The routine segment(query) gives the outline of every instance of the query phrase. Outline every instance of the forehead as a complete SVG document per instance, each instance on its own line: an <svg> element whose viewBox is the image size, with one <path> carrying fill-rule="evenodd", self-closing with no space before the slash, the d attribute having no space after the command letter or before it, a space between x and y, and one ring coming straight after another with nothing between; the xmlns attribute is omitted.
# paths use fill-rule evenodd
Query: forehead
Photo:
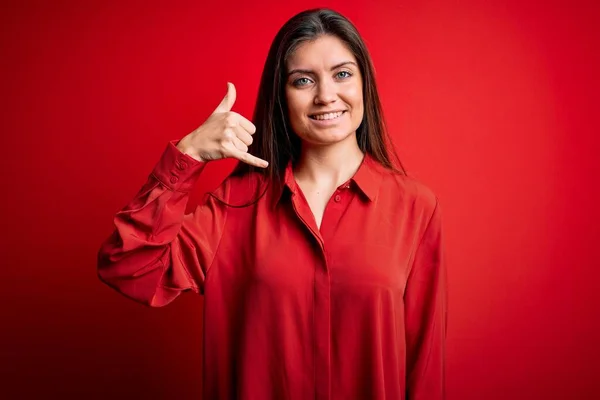
<svg viewBox="0 0 600 400"><path fill-rule="evenodd" d="M299 68L327 68L345 61L357 61L353 54L344 43L338 37L328 35L319 37L315 40L303 42L299 45L288 59L287 64L288 70Z"/></svg>

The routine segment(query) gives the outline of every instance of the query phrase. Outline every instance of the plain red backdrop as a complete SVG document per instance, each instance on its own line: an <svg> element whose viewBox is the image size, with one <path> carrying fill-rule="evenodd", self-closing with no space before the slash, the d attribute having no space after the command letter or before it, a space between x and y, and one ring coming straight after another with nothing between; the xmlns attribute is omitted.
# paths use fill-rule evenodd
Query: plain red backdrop
<svg viewBox="0 0 600 400"><path fill-rule="evenodd" d="M597 2L542 2L494 1L303 2L187 1L86 1L4 2L1 18L2 34L2 220L1 398L103 398L200 399L202 297L187 294L163 309L149 309L123 298L98 281L95 266L97 248L112 230L112 216L141 186L168 140L180 138L201 124L225 94L227 80L235 83L239 91L235 110L251 117L263 63L271 40L284 21L300 10L327 4L353 19L371 49L388 124L407 169L437 192L444 209L449 275L448 399L591 399L600 397L600 321L599 190L599 7ZM213 163L201 187L212 188L231 170L231 162Z"/></svg>

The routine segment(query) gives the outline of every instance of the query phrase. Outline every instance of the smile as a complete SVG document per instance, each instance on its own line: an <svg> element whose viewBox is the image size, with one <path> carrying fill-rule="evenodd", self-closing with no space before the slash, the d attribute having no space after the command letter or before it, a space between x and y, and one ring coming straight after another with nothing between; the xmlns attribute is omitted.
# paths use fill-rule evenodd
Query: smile
<svg viewBox="0 0 600 400"><path fill-rule="evenodd" d="M328 120L333 120L338 118L343 115L346 111L341 111L337 112L327 113L322 114L318 114L310 115L309 117L314 120L321 120L319 121Z"/></svg>

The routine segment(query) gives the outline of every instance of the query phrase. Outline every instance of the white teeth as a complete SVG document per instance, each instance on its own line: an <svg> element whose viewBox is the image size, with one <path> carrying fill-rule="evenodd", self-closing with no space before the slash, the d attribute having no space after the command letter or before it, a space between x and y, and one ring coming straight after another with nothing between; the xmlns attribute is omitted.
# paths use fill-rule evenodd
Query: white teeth
<svg viewBox="0 0 600 400"><path fill-rule="evenodd" d="M321 115L314 115L313 118L317 120L329 120L334 119L340 117L343 113L343 111L335 113L319 114Z"/></svg>

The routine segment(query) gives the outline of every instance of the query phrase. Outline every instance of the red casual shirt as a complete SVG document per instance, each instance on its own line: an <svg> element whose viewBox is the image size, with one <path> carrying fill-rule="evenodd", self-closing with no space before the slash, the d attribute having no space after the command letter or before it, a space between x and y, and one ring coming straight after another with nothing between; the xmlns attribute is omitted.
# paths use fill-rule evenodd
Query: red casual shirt
<svg viewBox="0 0 600 400"><path fill-rule="evenodd" d="M444 398L445 339L447 322L446 272L443 261L440 208L434 194L417 180L389 171L367 155L355 175L337 189L326 206L320 230L288 164L282 183L271 184L260 200L246 207L230 207L210 196L190 214L184 215L191 189L206 165L180 152L171 141L142 189L115 218L116 230L99 251L98 274L102 281L137 302L157 307L166 305L188 289L204 295L203 372L205 399L285 400L370 400L383 399L438 400ZM241 205L259 196L264 189L256 175L227 178L214 194L229 204Z"/></svg>

